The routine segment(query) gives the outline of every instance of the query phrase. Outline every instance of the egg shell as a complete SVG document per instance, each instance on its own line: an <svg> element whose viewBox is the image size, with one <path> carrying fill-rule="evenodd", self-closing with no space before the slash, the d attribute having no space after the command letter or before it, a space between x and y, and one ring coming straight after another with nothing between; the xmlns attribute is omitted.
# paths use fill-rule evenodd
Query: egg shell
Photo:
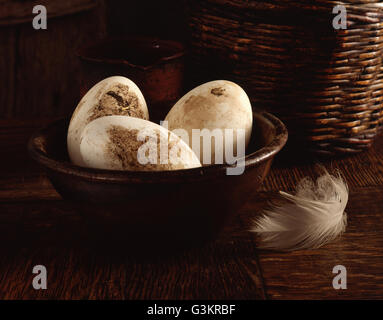
<svg viewBox="0 0 383 320"><path fill-rule="evenodd" d="M67 144L69 156L73 163L80 166L85 166L80 155L80 138L83 131L87 124L100 117L114 115L120 115L136 117L148 120L149 114L145 100L140 90L134 82L127 78L119 76L115 76L104 79L91 88L81 100L75 110L70 121L67 138Z"/></svg>
<svg viewBox="0 0 383 320"><path fill-rule="evenodd" d="M245 148L249 144L253 123L253 117L251 103L245 91L238 85L230 81L222 80L216 80L201 85L190 91L179 100L168 113L165 120L168 121L168 129L172 131L176 129L185 129L190 137L192 137L192 130L197 129L201 130L206 129L210 130L219 129L233 129L234 136L233 143L233 150L237 150L237 129L243 129L245 132ZM216 152L221 152L225 156L224 139L222 147L216 150L214 142L212 143L211 154L212 163L214 163ZM203 143L201 138L201 152L197 155L202 163L202 157ZM191 140L185 142L192 146L192 139L188 138ZM226 158L223 156L225 162Z"/></svg>
<svg viewBox="0 0 383 320"><path fill-rule="evenodd" d="M201 165L197 157L191 149L176 135L165 128L154 123L141 119L124 116L107 116L95 120L88 124L83 131L80 148L81 156L86 166L93 168L116 170L149 171L176 170L200 167ZM140 162L138 156L139 150L145 150L143 153L148 161L152 159L152 161L147 163Z"/></svg>

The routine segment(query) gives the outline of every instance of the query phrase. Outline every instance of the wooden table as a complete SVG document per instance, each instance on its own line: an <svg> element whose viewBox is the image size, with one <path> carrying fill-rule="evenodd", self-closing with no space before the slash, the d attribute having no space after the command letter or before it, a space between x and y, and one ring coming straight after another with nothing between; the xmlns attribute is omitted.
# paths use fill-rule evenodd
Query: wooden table
<svg viewBox="0 0 383 320"><path fill-rule="evenodd" d="M278 190L292 190L301 177L314 174L314 166L296 161L284 162L277 160L258 197L249 200L233 222L216 241L202 248L171 255L142 258L132 257L127 251L119 255L89 249L82 240L84 236L83 222L60 197L52 187L40 168L29 159L26 150L27 139L34 130L50 120L45 119L33 120L0 120L0 141L1 153L0 164L0 299L326 299L383 298L383 137L379 138L369 152L346 158L323 162L329 170L337 168L342 171L350 187L350 199L346 210L348 214L348 225L346 233L338 240L319 249L285 253L257 250L254 235L247 231L252 225L252 219L256 217ZM48 289L36 291L32 288L33 266L42 264L48 270ZM333 267L337 265L345 265L348 275L347 290L333 290Z"/></svg>

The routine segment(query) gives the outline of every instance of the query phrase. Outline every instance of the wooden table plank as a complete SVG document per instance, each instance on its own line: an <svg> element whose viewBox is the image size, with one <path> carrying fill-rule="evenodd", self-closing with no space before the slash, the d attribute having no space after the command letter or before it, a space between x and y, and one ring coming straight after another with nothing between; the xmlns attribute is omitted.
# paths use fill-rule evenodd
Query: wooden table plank
<svg viewBox="0 0 383 320"><path fill-rule="evenodd" d="M303 153L296 155L283 154L283 157L277 157L272 170L262 186L262 190L267 191L286 190L293 190L300 179L308 175L313 178L317 177L318 171L318 165L324 166L330 172L335 174L338 169L345 179L350 189L369 187L383 187L383 136L380 136L376 142L369 151L346 157L335 159L319 159L311 158Z"/></svg>
<svg viewBox="0 0 383 320"><path fill-rule="evenodd" d="M305 250L292 253L283 253L259 251L260 261L268 296L273 299L350 299L383 298L383 136L380 136L371 149L367 152L339 159L329 160L321 162L331 173L338 168L350 187L349 201L346 211L348 215L348 224L346 232L340 239L317 250ZM304 158L294 164L290 157L290 162L277 161L263 186L263 190L292 190L303 176L315 177L315 168L312 163L305 163ZM339 264L345 266L348 272L348 290L333 290L332 281L336 275L332 273L333 267Z"/></svg>
<svg viewBox="0 0 383 320"><path fill-rule="evenodd" d="M140 257L127 252L117 254L92 246L92 237L88 238L87 229L83 227L84 222L81 218L72 215L71 208L62 201L45 201L36 202L24 202L0 203L0 219L6 218L8 224L1 223L0 232L0 240L2 244L0 252L0 273L8 276L0 278L0 297L8 299L48 298L83 299L251 299L265 299L262 278L260 274L256 249L252 235L232 232L222 235L218 240L199 249L194 249L160 256ZM49 275L49 291L34 291L31 286L32 276L32 267L38 264L46 265ZM236 221L235 226L241 225L241 221ZM13 222L8 217L13 216Z"/></svg>
<svg viewBox="0 0 383 320"><path fill-rule="evenodd" d="M306 250L289 253L278 253L261 251L259 255L268 295L274 299L350 299L364 299L383 298L383 195L382 190L370 189L360 189L350 193L350 201L347 209L348 217L348 224L346 233L336 241L316 250ZM344 265L347 270L347 290L335 290L332 285L332 280L337 275L332 273L333 267L337 265Z"/></svg>

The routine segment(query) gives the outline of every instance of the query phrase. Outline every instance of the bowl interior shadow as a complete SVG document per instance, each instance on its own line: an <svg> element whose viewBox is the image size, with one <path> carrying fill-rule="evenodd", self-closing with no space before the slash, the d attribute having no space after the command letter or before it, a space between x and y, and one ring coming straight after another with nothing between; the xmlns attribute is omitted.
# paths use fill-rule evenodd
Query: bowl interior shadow
<svg viewBox="0 0 383 320"><path fill-rule="evenodd" d="M54 160L71 164L67 150L67 132L70 119L66 118L58 121L54 126L50 126L47 128L43 129L43 133L40 137L40 150L48 157ZM268 145L275 139L276 133L276 128L266 119L255 113L254 116L254 123L251 136L251 139L246 149L246 156L248 156Z"/></svg>

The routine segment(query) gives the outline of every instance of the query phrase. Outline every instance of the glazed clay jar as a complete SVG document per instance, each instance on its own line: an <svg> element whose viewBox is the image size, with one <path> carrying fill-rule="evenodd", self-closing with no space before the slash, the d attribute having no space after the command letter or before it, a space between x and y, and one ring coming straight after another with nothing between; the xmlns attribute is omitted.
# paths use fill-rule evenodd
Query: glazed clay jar
<svg viewBox="0 0 383 320"><path fill-rule="evenodd" d="M80 49L78 53L83 65L83 82L81 92L83 95L95 84L105 78L112 76L124 76L130 79L136 83L142 91L147 102L151 121L158 122L164 119L171 106L182 96L183 90L184 61L185 51L184 46L179 42L167 40L161 40L149 37L126 36L117 38L107 38L101 41Z"/></svg>

